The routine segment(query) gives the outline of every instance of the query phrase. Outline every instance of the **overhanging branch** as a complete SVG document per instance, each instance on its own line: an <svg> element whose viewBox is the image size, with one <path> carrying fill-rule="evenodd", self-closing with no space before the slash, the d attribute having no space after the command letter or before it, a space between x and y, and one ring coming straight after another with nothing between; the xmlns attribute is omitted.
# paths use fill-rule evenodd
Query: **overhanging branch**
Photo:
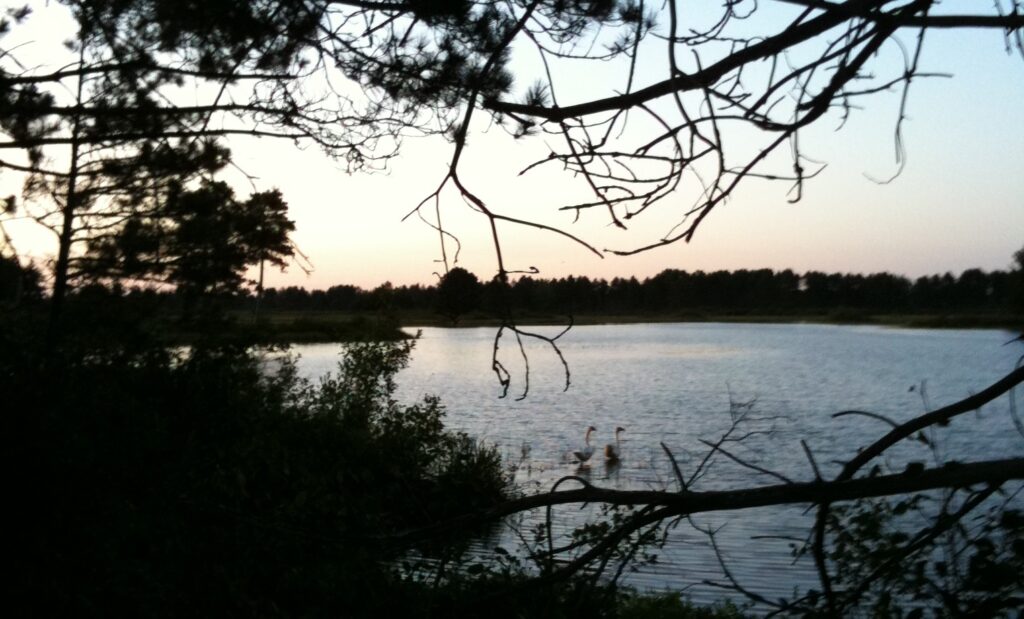
<svg viewBox="0 0 1024 619"><path fill-rule="evenodd" d="M444 531L461 528L544 507L569 504L598 503L623 506L647 505L666 508L663 518L709 512L740 510L774 505L831 503L866 498L897 495L941 488L965 487L976 484L1000 484L1010 480L1024 480L1024 458L1007 459L969 463L953 463L920 471L838 481L819 481L784 484L724 491L691 492L645 491L614 490L590 486L578 489L533 495L504 503L489 510L450 521L438 526L406 533L391 539L406 541L425 539Z"/></svg>

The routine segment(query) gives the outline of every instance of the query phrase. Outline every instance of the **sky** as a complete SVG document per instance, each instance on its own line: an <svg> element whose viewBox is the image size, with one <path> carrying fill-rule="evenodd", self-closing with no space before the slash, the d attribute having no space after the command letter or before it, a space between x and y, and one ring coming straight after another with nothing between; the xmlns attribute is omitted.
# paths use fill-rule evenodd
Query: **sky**
<svg viewBox="0 0 1024 619"><path fill-rule="evenodd" d="M788 184L750 181L705 220L693 240L629 257L599 257L550 232L502 225L503 249L510 269L539 268L539 276L648 277L667 268L694 270L761 268L855 272L887 271L912 276L974 268L1005 269L1024 244L1024 121L1024 58L1006 53L1000 32L929 32L921 70L951 73L954 77L915 80L903 129L907 158L901 175L884 186L867 177L889 177L896 169L893 132L899 101L897 92L866 98L840 131L835 115L801 137L805 154L828 163L824 172L807 183L801 202L787 202ZM267 285L318 288L347 283L372 288L388 280L394 284L435 283L442 268L437 233L414 217L401 219L442 180L451 152L451 144L437 137L407 140L386 173L351 175L316 149L268 139L240 139L230 142L237 165L254 178L257 189L280 188L298 226L293 238L315 267L310 275L293 266L284 273L268 272ZM586 215L574 225L571 215L553 208L583 193L582 181L551 168L519 176L520 169L547 154L552 135L516 140L483 119L472 126L460 176L494 211L559 226L592 242L597 248L626 249L655 241L670 228L690 201L682 196L668 198L628 232L612 228L601 214ZM446 226L463 242L458 265L488 279L497 269L488 224L451 192L442 201ZM559 76L559 104L582 100L619 82L617 67L593 64L568 66ZM41 260L52 251L50 236L29 230L27 224L14 227L19 251ZM640 64L640 85L661 79L659 52L653 50ZM515 67L522 77L538 68L526 50L516 50ZM881 52L879 67L899 60L894 47ZM4 194L18 191L12 174L0 176ZM242 195L252 189L238 173L230 179ZM911 43L913 31L900 37Z"/></svg>

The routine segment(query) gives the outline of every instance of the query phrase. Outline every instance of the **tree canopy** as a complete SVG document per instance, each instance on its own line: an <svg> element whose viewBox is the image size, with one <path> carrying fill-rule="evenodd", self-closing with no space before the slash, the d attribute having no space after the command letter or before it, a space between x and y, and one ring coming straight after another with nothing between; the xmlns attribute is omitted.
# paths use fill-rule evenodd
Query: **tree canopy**
<svg viewBox="0 0 1024 619"><path fill-rule="evenodd" d="M1019 0L1000 0L970 13L950 13L935 0L817 0L735 1L688 6L621 0L274 1L63 0L78 24L78 66L31 68L17 63L17 50L7 50L0 66L0 97L6 140L0 148L26 150L29 160L7 166L39 170L46 147L58 145L136 145L154 140L183 149L192 141L240 134L274 136L314 142L355 170L385 165L408 136L445 135L451 142L448 172L415 210L441 232L441 259L449 269L456 257L442 215L453 194L485 217L495 246L498 277L513 272L501 250L501 229L510 225L527 225L577 241L597 254L628 254L691 239L707 216L731 197L742 182L757 179L792 183L791 200L800 200L803 185L823 167L801 151L800 134L824 119L842 120L871 96L894 88L901 93L895 130L898 150L912 82L928 75L919 65L929 31L982 29L1004 38L1008 52L1024 55L1024 17ZM540 132L552 137L549 156L524 167L558 166L588 187L592 198L560 207L579 216L599 211L611 226L627 228L670 194L678 197L668 229L658 239L638 239L632 247L601 250L570 232L519 217L460 174L462 157L482 115L519 137ZM619 68L621 77L581 96L560 85L566 73L591 62ZM32 18L27 10L11 10L4 24L8 33ZM91 85L77 103L64 101L74 81ZM188 86L204 94L201 103L185 103L179 93ZM903 50L902 64L880 59L881 50ZM524 53L536 54L541 63L533 67L518 60Z"/></svg>
<svg viewBox="0 0 1024 619"><path fill-rule="evenodd" d="M93 239L84 258L95 277L167 281L187 294L200 295L237 292L242 288L246 268L265 262L284 267L293 250L288 237L295 224L287 218L287 205L278 191L255 193L243 202L239 201L230 187L222 182L206 182L194 190L178 190L169 194L160 210L147 217L128 220L117 236L106 239Z"/></svg>

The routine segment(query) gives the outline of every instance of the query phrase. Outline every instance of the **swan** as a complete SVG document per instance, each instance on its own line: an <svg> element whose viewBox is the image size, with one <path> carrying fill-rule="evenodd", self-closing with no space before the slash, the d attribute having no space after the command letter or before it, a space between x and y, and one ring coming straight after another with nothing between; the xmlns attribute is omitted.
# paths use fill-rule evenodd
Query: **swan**
<svg viewBox="0 0 1024 619"><path fill-rule="evenodd" d="M619 435L626 430L621 426L616 428L615 433L615 444L606 444L604 452L606 460L614 462L619 460L621 455L620 440Z"/></svg>
<svg viewBox="0 0 1024 619"><path fill-rule="evenodd" d="M576 457L580 464L587 462L591 457L593 455L594 449L590 444L590 434L597 429L593 426L589 426L585 434L585 443L583 448L579 450L575 450L571 453Z"/></svg>

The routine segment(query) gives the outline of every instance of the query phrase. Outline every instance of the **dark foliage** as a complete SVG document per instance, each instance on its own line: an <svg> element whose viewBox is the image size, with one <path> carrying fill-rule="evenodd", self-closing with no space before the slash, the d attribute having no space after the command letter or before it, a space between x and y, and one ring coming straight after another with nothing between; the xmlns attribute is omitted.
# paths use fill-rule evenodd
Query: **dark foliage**
<svg viewBox="0 0 1024 619"><path fill-rule="evenodd" d="M194 190L173 190L157 211L128 219L117 235L93 240L85 260L90 268L89 276L97 279L161 281L174 285L182 295L193 298L239 292L245 282L245 269L266 262L282 267L293 252L289 237L295 225L287 216L287 205L278 191L255 193L243 202L236 198L233 190L224 182L205 182Z"/></svg>
<svg viewBox="0 0 1024 619"><path fill-rule="evenodd" d="M7 454L21 466L15 482L18 546L14 583L18 602L38 614L178 616L195 612L270 616L336 616L369 608L406 608L411 590L385 564L400 551L380 541L390 532L427 523L501 500L507 488L498 454L442 427L443 408L434 397L406 407L393 400L394 375L406 362L411 344L360 344L349 348L335 376L317 385L298 379L289 361L261 361L239 351L196 348L186 358L153 348L144 354L109 351L42 367L25 354L0 356L5 395L4 436L18 438Z"/></svg>
<svg viewBox="0 0 1024 619"><path fill-rule="evenodd" d="M1020 314L1024 316L1024 246L1023 248L1014 254L1014 267L1009 276L1009 286L1010 290L1009 294L1011 307Z"/></svg>
<svg viewBox="0 0 1024 619"><path fill-rule="evenodd" d="M38 304L42 297L41 274L33 265L22 265L18 259L0 256L0 308L13 307L29 304Z"/></svg>
<svg viewBox="0 0 1024 619"><path fill-rule="evenodd" d="M459 317L478 308L482 291L482 287L476 276L461 267L455 267L445 274L436 288L438 300L438 312L448 318L453 324L457 323Z"/></svg>
<svg viewBox="0 0 1024 619"><path fill-rule="evenodd" d="M863 500L837 508L831 516L829 526L833 534L829 557L835 568L837 589L849 608L870 608L875 617L985 617L1010 616L1024 605L1021 577L1024 572L1024 520L1019 509L1009 508L1013 498L1002 492L984 508L957 522L953 516L978 495L964 491L938 494L916 494L892 500ZM914 521L927 525L918 532L912 526Z"/></svg>
<svg viewBox="0 0 1024 619"><path fill-rule="evenodd" d="M915 280L887 273L857 274L755 270L692 272L670 269L645 280L617 278L611 280L570 277L552 280L523 277L508 285L494 280L480 284L470 272L455 268L435 287L413 286L387 287L389 305L394 311L437 311L450 319L478 310L496 315L508 309L529 313L585 315L661 315L698 318L703 314L764 315L819 315L851 320L875 314L905 314L990 313L1011 312L1016 282L1023 270L993 272L969 269L958 276L950 274L919 277ZM369 291L341 284L324 290L307 290L296 286L266 290L262 307L272 310L301 311L365 311L377 309L381 290Z"/></svg>

